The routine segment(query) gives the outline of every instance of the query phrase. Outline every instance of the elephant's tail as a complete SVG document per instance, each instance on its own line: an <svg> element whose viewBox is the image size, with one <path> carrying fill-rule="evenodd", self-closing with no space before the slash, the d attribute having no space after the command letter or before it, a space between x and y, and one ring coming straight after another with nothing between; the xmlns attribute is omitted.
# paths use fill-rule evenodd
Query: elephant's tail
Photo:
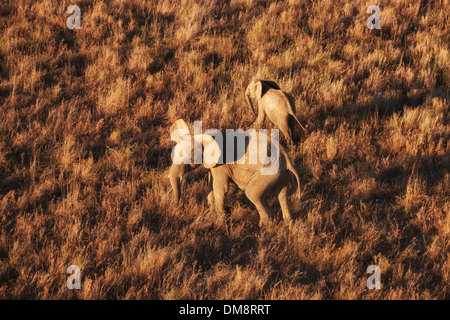
<svg viewBox="0 0 450 320"><path fill-rule="evenodd" d="M304 127L300 122L296 116L292 113L291 115L296 121L302 129L306 135L308 133L307 131Z"/></svg>
<svg viewBox="0 0 450 320"><path fill-rule="evenodd" d="M301 197L300 179L298 173L294 167L291 160L289 156L283 147L280 144L280 149L286 160L287 168L295 177L297 182L297 196L299 200Z"/></svg>

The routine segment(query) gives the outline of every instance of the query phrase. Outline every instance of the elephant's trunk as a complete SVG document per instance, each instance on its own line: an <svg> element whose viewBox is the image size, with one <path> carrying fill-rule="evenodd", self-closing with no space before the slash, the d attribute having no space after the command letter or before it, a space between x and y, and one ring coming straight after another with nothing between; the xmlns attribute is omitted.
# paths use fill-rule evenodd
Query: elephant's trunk
<svg viewBox="0 0 450 320"><path fill-rule="evenodd" d="M170 177L170 181L174 196L174 203L177 204L180 202L180 179L176 177Z"/></svg>
<svg viewBox="0 0 450 320"><path fill-rule="evenodd" d="M174 197L174 203L177 204L180 202L181 188L180 178L181 178L179 167L178 165L172 165L169 172L169 178L171 186L173 191Z"/></svg>
<svg viewBox="0 0 450 320"><path fill-rule="evenodd" d="M247 89L245 93L245 98L247 103L250 107L255 115L256 113L256 111L249 96L248 89Z"/></svg>

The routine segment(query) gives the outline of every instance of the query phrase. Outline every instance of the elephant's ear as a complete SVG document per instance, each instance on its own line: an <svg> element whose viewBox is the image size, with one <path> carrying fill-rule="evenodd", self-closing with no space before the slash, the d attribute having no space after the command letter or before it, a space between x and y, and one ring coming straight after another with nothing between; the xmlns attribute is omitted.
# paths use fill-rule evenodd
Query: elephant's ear
<svg viewBox="0 0 450 320"><path fill-rule="evenodd" d="M262 81L268 86L271 88L278 90L281 90L277 83L273 81L267 80Z"/></svg>
<svg viewBox="0 0 450 320"><path fill-rule="evenodd" d="M187 135L191 132L189 132L189 128L185 121L181 119L178 119L178 120L174 122L170 128L170 132L171 140L176 142L177 143L183 140L183 136Z"/></svg>
<svg viewBox="0 0 450 320"><path fill-rule="evenodd" d="M278 86L276 82L272 81L262 80L260 80L256 82L255 87L255 92L257 99L261 99L270 89L281 90L279 86Z"/></svg>
<svg viewBox="0 0 450 320"><path fill-rule="evenodd" d="M199 142L201 141L203 145L203 164L205 168L209 169L214 167L217 165L222 154L222 151L217 141L211 135L207 134L198 134L194 136L194 140Z"/></svg>
<svg viewBox="0 0 450 320"><path fill-rule="evenodd" d="M262 98L263 94L263 82L261 81L257 81L255 84L255 93L256 97L258 100Z"/></svg>
<svg viewBox="0 0 450 320"><path fill-rule="evenodd" d="M254 114L256 114L256 111L251 99L252 97L252 89L254 89L254 84L252 83L248 85L246 90L245 93L245 99L248 106L250 107Z"/></svg>

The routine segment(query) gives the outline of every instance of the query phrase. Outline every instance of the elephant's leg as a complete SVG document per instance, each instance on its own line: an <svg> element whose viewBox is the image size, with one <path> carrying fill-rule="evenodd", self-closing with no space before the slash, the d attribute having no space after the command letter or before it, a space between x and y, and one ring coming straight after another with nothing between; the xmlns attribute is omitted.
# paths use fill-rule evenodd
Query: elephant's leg
<svg viewBox="0 0 450 320"><path fill-rule="evenodd" d="M208 194L207 201L208 199L208 205L210 209L213 209L215 205L214 196L214 192L212 191L211 190Z"/></svg>
<svg viewBox="0 0 450 320"><path fill-rule="evenodd" d="M279 123L279 128L281 132L282 132L289 144L291 144L293 143L292 136L292 131L290 126L289 125L288 116L284 117L283 118Z"/></svg>
<svg viewBox="0 0 450 320"><path fill-rule="evenodd" d="M288 116L288 125L290 133L291 138L293 143L295 144L298 140L296 137L295 132L295 124L296 126L295 120L292 116Z"/></svg>
<svg viewBox="0 0 450 320"><path fill-rule="evenodd" d="M208 173L208 194L207 198L209 207L212 209L214 208L214 191L213 186L212 177L211 173Z"/></svg>
<svg viewBox="0 0 450 320"><path fill-rule="evenodd" d="M266 204L261 200L253 202L257 209L260 216L260 220L259 224L260 226L269 225L271 222L271 214Z"/></svg>
<svg viewBox="0 0 450 320"><path fill-rule="evenodd" d="M261 196L255 195L250 192L246 192L246 194L249 199L255 206L260 216L260 219L259 226L268 225L271 223L271 214L269 209L265 202L262 198Z"/></svg>
<svg viewBox="0 0 450 320"><path fill-rule="evenodd" d="M283 216L283 220L286 222L288 222L292 220L292 217L291 212L289 208L287 193L288 188L287 185L283 187L279 193L278 196L279 201Z"/></svg>
<svg viewBox="0 0 450 320"><path fill-rule="evenodd" d="M213 182L213 195L214 199L215 209L217 213L224 213L224 201L225 193L227 192L228 188L228 179L214 179Z"/></svg>

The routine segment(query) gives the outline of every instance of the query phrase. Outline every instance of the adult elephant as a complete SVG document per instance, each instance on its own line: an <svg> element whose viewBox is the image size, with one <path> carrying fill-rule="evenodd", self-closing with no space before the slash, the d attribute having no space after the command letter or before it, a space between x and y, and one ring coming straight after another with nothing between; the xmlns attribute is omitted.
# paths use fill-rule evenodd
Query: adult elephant
<svg viewBox="0 0 450 320"><path fill-rule="evenodd" d="M245 98L247 103L254 113L257 114L257 118L254 124L257 127L262 124L266 115L282 132L290 144L292 141L292 137L294 130L294 124L292 120L293 119L298 123L305 133L308 133L295 115L295 101L293 97L287 93L281 90L277 83L267 80L255 79L250 82L245 91ZM257 112L254 103L251 101L253 100L257 106Z"/></svg>
<svg viewBox="0 0 450 320"><path fill-rule="evenodd" d="M267 203L267 198L273 194L277 194L285 222L292 219L288 203L287 193L289 181L289 172L293 173L296 178L298 186L298 197L300 197L300 186L299 177L287 153L280 144L275 144L280 152L274 152L273 140L266 144L271 150L270 166L266 158L261 160L261 144L257 145L258 151L252 142L265 137L253 130L252 133L245 133L236 140L245 141L244 147L236 148L235 136L228 139L229 144L225 141L218 142L218 137L206 133L190 135L189 128L184 120L178 119L170 128L171 139L177 143L172 153L172 163L168 175L174 194L176 204L180 201L182 193L181 186L181 180L186 172L202 164L210 171L208 184L209 188L208 195L208 202L211 208L218 212L224 212L224 198L231 180L243 191L247 197L255 206L260 216L260 225L268 225L271 220L271 213ZM272 166L272 160L276 162L276 166ZM260 158L255 158L256 153Z"/></svg>

